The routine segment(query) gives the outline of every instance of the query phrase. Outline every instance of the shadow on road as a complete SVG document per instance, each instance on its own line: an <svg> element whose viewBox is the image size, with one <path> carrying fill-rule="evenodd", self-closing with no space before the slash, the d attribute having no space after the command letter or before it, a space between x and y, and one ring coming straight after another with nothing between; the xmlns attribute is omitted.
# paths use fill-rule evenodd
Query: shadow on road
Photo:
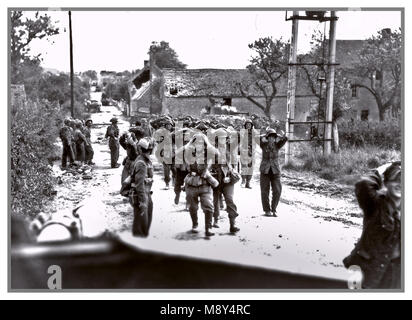
<svg viewBox="0 0 412 320"><path fill-rule="evenodd" d="M202 233L193 233L192 230L190 230L185 232L179 233L174 237L177 240L184 240L182 241L197 240L204 239L204 237Z"/></svg>

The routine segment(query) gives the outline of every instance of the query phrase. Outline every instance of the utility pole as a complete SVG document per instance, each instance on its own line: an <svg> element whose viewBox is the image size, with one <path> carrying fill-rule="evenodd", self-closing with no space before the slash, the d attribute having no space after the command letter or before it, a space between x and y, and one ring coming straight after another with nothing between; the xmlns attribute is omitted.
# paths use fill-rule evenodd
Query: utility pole
<svg viewBox="0 0 412 320"><path fill-rule="evenodd" d="M289 122L294 121L295 111L295 105L296 83L296 72L297 52L298 30L298 24L299 20L294 18L293 17L297 17L300 13L297 11L293 11L292 23L292 34L291 38L289 55L288 78L287 108L286 134L289 140L292 140L294 135L294 125ZM291 144L288 142L286 142L285 149L285 164L289 163L291 156Z"/></svg>
<svg viewBox="0 0 412 320"><path fill-rule="evenodd" d="M74 78L73 59L73 51L72 32L71 12L71 11L68 12L69 16L69 28L70 48L70 73L71 93L71 115L74 119Z"/></svg>
<svg viewBox="0 0 412 320"><path fill-rule="evenodd" d="M324 154L327 155L331 155L332 135L333 104L334 88L335 69L336 47L336 12L331 10L331 16L329 36L329 57L328 62L329 66L328 70L327 83L326 109L325 129Z"/></svg>

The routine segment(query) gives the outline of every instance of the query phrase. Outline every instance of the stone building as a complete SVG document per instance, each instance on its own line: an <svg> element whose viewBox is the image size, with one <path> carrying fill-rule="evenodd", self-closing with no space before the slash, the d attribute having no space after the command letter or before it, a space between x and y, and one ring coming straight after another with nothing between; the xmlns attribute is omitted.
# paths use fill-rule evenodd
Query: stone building
<svg viewBox="0 0 412 320"><path fill-rule="evenodd" d="M200 116L202 109L209 107L216 101L228 106L234 106L240 112L244 113L264 115L263 111L241 94L239 84L244 88L253 80L247 69L161 69L154 65L146 63L144 67L134 78L129 89L131 99L130 116L136 115L140 112L163 113L168 113L175 116L184 115ZM310 112L310 105L315 98L303 84L297 89L296 98L296 111L298 121L304 121ZM287 79L285 78L278 82L278 94L273 101L271 111L273 119L285 120L286 116L286 105ZM248 90L249 95L265 106L265 99L262 93L257 88L250 86Z"/></svg>

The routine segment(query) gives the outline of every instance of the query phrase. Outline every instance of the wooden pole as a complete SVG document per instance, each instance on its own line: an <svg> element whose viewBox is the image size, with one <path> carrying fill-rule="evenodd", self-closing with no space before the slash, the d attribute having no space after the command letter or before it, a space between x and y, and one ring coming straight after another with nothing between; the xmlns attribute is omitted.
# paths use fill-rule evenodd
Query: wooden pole
<svg viewBox="0 0 412 320"><path fill-rule="evenodd" d="M294 121L295 109L296 80L296 65L289 65L288 70L288 80L287 103L287 110L286 133L289 140L293 140L294 132L294 125L289 122ZM292 32L290 45L289 60L289 64L296 64L297 60L297 52L298 30L298 19L292 19ZM285 149L285 164L289 163L291 156L291 146L289 142L286 142ZM293 11L293 16L298 16L300 12L296 11Z"/></svg>
<svg viewBox="0 0 412 320"><path fill-rule="evenodd" d="M331 122L333 118L333 98L334 92L335 64L336 50L336 19L336 15L335 11L331 11L331 16L329 36L329 58L328 60L329 64L327 82L326 110L325 119L327 122ZM331 142L332 134L332 123L326 123L324 128L326 128L324 137L327 141L324 141L324 155L331 155L331 150L332 140Z"/></svg>
<svg viewBox="0 0 412 320"><path fill-rule="evenodd" d="M71 15L71 11L68 12L69 16L69 28L70 48L70 73L71 93L71 115L74 119L74 78L73 59L73 50L72 31L72 26Z"/></svg>

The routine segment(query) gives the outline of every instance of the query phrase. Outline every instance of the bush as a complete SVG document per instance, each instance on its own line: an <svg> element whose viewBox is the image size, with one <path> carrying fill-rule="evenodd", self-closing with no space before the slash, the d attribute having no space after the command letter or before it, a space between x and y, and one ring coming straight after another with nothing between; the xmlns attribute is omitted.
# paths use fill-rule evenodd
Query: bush
<svg viewBox="0 0 412 320"><path fill-rule="evenodd" d="M59 109L54 105L46 103L38 103L28 102L27 108L18 110L12 107L11 114L11 130L10 134L11 142L11 205L12 213L33 217L42 210L43 205L53 193L54 177L53 179L51 163L54 159L57 152L55 143L59 128L62 124L62 120L59 114Z"/></svg>
<svg viewBox="0 0 412 320"><path fill-rule="evenodd" d="M357 147L374 146L386 149L390 149L401 150L401 133L400 120L396 119L389 119L381 122L359 121L340 121L338 125L339 131L339 139L342 147Z"/></svg>
<svg viewBox="0 0 412 320"><path fill-rule="evenodd" d="M293 162L282 168L301 171L300 170L312 172L324 179L332 181L337 181L343 183L356 179L370 170L389 162L400 160L401 156L400 152L396 150L386 150L375 146L342 148L339 153L333 153L328 156L323 155L321 149L316 150L309 144L304 145L302 144L294 157Z"/></svg>
<svg viewBox="0 0 412 320"><path fill-rule="evenodd" d="M86 112L84 104L77 101L75 101L74 106L74 118L86 120L86 119L90 118L90 113ZM71 103L70 101L66 101L62 106L62 114L64 114L66 116L70 116L71 114Z"/></svg>

